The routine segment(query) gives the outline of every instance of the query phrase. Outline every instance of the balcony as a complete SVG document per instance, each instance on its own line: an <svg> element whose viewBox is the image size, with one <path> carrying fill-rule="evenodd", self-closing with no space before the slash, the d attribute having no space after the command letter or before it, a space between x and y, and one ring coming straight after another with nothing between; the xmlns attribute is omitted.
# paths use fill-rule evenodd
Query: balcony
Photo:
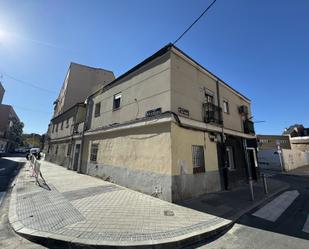
<svg viewBox="0 0 309 249"><path fill-rule="evenodd" d="M72 126L72 131L70 131L74 134L81 134L83 132L84 128L84 122L79 123L75 124Z"/></svg>
<svg viewBox="0 0 309 249"><path fill-rule="evenodd" d="M254 125L255 124L251 121L247 119L243 122L244 129L244 133L249 134L255 134Z"/></svg>
<svg viewBox="0 0 309 249"><path fill-rule="evenodd" d="M222 108L219 107L211 103L203 103L204 117L204 122L207 123L223 124L222 115Z"/></svg>

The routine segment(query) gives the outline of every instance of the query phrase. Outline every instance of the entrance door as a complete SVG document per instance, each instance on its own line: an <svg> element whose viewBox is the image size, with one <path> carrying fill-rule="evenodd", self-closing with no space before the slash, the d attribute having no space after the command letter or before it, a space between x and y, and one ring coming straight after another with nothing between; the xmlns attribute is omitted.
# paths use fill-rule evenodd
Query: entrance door
<svg viewBox="0 0 309 249"><path fill-rule="evenodd" d="M250 165L250 166L252 177L253 180L257 180L257 165L256 152L254 148L247 148L248 157Z"/></svg>
<svg viewBox="0 0 309 249"><path fill-rule="evenodd" d="M80 148L80 144L76 144L75 149L74 157L73 168L74 171L77 171L79 158Z"/></svg>

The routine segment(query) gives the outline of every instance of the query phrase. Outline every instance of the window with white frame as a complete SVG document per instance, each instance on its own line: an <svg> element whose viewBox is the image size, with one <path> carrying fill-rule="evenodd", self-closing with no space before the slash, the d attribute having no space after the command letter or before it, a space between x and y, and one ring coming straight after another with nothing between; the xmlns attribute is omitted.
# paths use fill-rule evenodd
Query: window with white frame
<svg viewBox="0 0 309 249"><path fill-rule="evenodd" d="M113 105L113 110L116 110L120 108L121 104L121 99L122 95L123 94L119 93L115 95L114 94Z"/></svg>
<svg viewBox="0 0 309 249"><path fill-rule="evenodd" d="M205 172L205 166L204 151L204 147L200 145L192 145L192 159L193 169L193 173L200 173Z"/></svg>
<svg viewBox="0 0 309 249"><path fill-rule="evenodd" d="M229 111L229 105L228 101L224 100L223 101L223 109L224 113L227 113L228 115Z"/></svg>
<svg viewBox="0 0 309 249"><path fill-rule="evenodd" d="M93 162L97 162L98 146L100 145L97 143L93 143L92 145L91 143L90 156L90 161Z"/></svg>

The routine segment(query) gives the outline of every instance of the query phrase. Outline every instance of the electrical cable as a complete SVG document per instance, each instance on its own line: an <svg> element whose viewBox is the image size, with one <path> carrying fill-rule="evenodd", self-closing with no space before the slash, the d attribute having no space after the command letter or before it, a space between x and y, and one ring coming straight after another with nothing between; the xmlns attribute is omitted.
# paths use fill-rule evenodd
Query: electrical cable
<svg viewBox="0 0 309 249"><path fill-rule="evenodd" d="M202 18L202 17L214 4L217 1L215 0L202 12L202 14L186 29L173 43L174 46L189 30Z"/></svg>

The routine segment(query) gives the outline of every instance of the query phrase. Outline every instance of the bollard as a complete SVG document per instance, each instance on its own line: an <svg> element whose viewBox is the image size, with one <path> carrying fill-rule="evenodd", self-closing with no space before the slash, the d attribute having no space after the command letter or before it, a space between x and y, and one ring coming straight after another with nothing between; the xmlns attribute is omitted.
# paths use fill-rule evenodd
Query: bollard
<svg viewBox="0 0 309 249"><path fill-rule="evenodd" d="M264 192L267 196L268 192L267 183L265 174L262 174L263 182L264 190Z"/></svg>

